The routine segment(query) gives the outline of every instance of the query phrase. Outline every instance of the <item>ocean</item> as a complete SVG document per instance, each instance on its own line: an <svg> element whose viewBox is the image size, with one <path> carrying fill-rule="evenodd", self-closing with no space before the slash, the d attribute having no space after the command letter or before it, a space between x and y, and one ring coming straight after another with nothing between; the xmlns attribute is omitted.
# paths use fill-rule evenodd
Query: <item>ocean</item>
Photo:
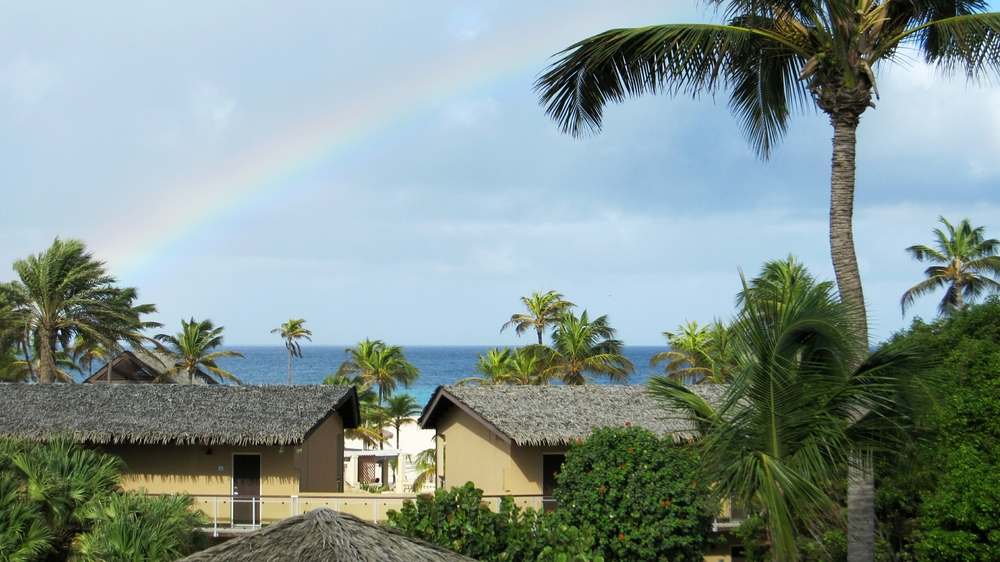
<svg viewBox="0 0 1000 562"><path fill-rule="evenodd" d="M438 386L454 384L457 380L480 375L475 369L478 353L486 354L490 346L407 346L403 350L407 360L420 369L420 376L409 389L400 388L396 391L407 392L416 397L421 404L426 404ZM245 384L262 385L282 385L287 383L287 350L282 346L235 346L224 348L244 354L245 358L223 358L218 361L220 367L232 373ZM303 358L293 358L292 372L293 384L300 385L320 384L327 376L333 373L346 358L345 350L347 346L317 346L306 344L302 346ZM649 360L656 353L662 352L666 348L659 346L625 346L624 354L636 367L636 373L630 379L630 384L642 384L655 371L649 367ZM607 380L598 378L595 382L599 384L607 384Z"/></svg>

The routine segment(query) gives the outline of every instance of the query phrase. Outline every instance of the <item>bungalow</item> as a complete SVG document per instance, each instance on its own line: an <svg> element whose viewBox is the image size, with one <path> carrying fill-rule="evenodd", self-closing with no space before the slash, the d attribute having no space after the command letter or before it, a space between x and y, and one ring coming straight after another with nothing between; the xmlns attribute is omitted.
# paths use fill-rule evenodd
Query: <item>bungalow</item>
<svg viewBox="0 0 1000 562"><path fill-rule="evenodd" d="M436 430L439 474L450 486L472 481L487 494L541 495L549 498L555 483L553 474L561 466L570 444L578 439L586 438L594 427L623 427L626 422L643 427L660 436L671 435L679 436L691 430L691 422L678 418L670 418L646 391L645 386L506 386L484 385L480 386L443 386L438 388L418 420L422 428ZM695 389L707 398L713 398L722 391L710 384Z"/></svg>
<svg viewBox="0 0 1000 562"><path fill-rule="evenodd" d="M259 502L260 496L295 496L303 492L343 492L344 430L357 427L360 419L356 390L348 386L259 386L123 384L0 384L0 435L43 441L62 434L121 457L127 466L123 484L124 489L144 488L152 493L186 493L224 498L224 513L217 513L221 522L254 525L288 516L288 508Z"/></svg>
<svg viewBox="0 0 1000 562"><path fill-rule="evenodd" d="M552 496L556 483L555 475L561 467L571 443L587 437L594 427L621 427L628 423L645 428L662 437L669 435L679 439L689 434L693 428L690 421L664 411L643 386L506 386L484 385L480 386L439 386L419 419L420 428L436 431L437 471L440 485L455 486L471 481L487 495L539 496L543 508L555 507ZM730 543L705 554L705 561L728 562L738 558L739 547ZM701 385L692 389L710 402L720 399L723 389L715 385ZM718 527L721 532L731 528L734 522L727 518L720 520Z"/></svg>
<svg viewBox="0 0 1000 562"><path fill-rule="evenodd" d="M139 347L124 351L112 359L110 367L111 377L108 376L109 366L106 364L85 379L82 383L95 384L130 384L151 383L162 375L174 365L174 360L166 354L158 350ZM174 383L188 383L188 378L186 374L173 374L168 376L165 382ZM210 377L202 375L196 375L195 384L219 384Z"/></svg>

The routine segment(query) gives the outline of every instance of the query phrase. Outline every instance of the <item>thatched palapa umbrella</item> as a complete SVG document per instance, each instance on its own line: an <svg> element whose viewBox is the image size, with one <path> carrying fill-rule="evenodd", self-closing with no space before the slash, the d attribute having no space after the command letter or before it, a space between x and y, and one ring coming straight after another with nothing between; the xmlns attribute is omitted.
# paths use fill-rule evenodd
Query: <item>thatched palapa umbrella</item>
<svg viewBox="0 0 1000 562"><path fill-rule="evenodd" d="M406 536L394 529L371 524L351 515L326 509L317 509L287 519L182 559L182 562L279 562L284 561L327 562L469 562L474 560L440 547Z"/></svg>

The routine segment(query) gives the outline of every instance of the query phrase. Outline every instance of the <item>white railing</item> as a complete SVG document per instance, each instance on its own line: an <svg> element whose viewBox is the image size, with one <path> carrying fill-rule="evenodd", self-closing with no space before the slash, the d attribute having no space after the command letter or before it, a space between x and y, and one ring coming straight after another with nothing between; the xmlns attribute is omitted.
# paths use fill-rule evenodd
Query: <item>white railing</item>
<svg viewBox="0 0 1000 562"><path fill-rule="evenodd" d="M413 493L403 494L390 493L380 494L335 494L331 493L283 496L254 496L194 495L195 505L211 518L211 533L217 537L221 531L227 533L240 533L255 530L289 517L320 508L349 513L362 519L374 522L386 521L388 510L400 510L407 499L413 500L417 495ZM501 499L511 496L519 508L549 509L551 499L538 495L504 495L484 495L482 500L495 510L499 510ZM740 524L744 517L740 510L728 510L728 504L713 525L715 532L731 530ZM249 520L234 520L234 507L250 504Z"/></svg>
<svg viewBox="0 0 1000 562"><path fill-rule="evenodd" d="M211 518L211 533L218 537L220 530L229 533L255 530L285 518L315 509L326 508L354 515L362 519L374 522L385 521L389 510L400 510L405 500L416 498L416 493L393 494L330 494L268 496L194 495L195 505ZM509 495L514 498L515 504L522 508L530 507L538 509L543 507L543 497L536 495L517 495L505 494L501 495L483 495L483 501L498 511L501 499ZM240 518L238 513L234 513L236 506L250 504L249 517Z"/></svg>

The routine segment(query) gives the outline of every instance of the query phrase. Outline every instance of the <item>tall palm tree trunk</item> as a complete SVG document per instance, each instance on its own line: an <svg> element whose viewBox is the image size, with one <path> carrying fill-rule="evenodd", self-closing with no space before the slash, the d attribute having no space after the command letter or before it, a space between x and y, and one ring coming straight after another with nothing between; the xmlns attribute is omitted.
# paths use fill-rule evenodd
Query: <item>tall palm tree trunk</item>
<svg viewBox="0 0 1000 562"><path fill-rule="evenodd" d="M876 527L875 523L875 484L870 452L854 452L848 474L848 488L847 492L848 510L847 526L848 550L848 562L875 562Z"/></svg>
<svg viewBox="0 0 1000 562"><path fill-rule="evenodd" d="M288 380L287 385L290 386L292 385L292 353L289 348L288 355Z"/></svg>
<svg viewBox="0 0 1000 562"><path fill-rule="evenodd" d="M55 360L54 347L55 346L54 337L45 329L41 328L38 330L39 346L39 358L38 383L54 383L56 379L57 368Z"/></svg>
<svg viewBox="0 0 1000 562"><path fill-rule="evenodd" d="M859 341L866 351L868 344L868 330L863 291L853 239L853 215L855 184L856 132L860 115L853 112L838 112L830 116L834 129L831 189L830 226L830 240L832 260L841 300L846 307Z"/></svg>
<svg viewBox="0 0 1000 562"><path fill-rule="evenodd" d="M856 131L861 115L870 102L870 92L856 90L852 92L842 92L828 100L821 100L818 104L829 114L834 130L831 187L830 228L831 254L840 297L851 320L862 355L867 355L869 342L865 303L853 238L853 217L856 158ZM848 562L875 562L875 485L870 463L866 463L867 453L859 452L854 454L848 475L848 519L847 523L848 547ZM833 102L824 105L823 101Z"/></svg>

